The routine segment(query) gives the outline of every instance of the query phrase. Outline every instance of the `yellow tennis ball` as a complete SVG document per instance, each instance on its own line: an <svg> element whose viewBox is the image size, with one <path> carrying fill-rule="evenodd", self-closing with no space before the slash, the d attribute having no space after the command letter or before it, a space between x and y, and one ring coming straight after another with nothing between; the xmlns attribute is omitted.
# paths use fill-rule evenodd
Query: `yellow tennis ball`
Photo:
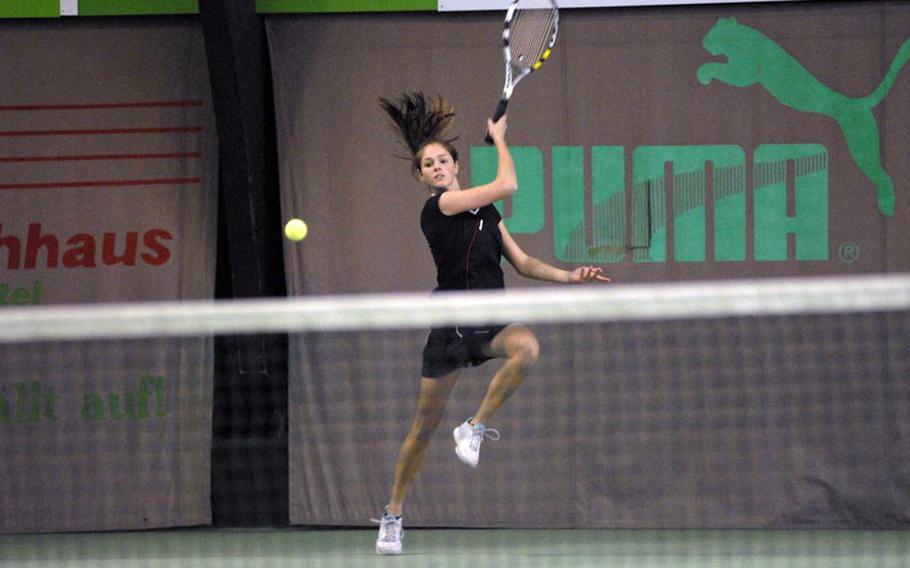
<svg viewBox="0 0 910 568"><path fill-rule="evenodd" d="M290 240L295 242L300 241L306 237L308 232L308 228L305 222L298 218L293 218L286 223L284 230L286 237Z"/></svg>

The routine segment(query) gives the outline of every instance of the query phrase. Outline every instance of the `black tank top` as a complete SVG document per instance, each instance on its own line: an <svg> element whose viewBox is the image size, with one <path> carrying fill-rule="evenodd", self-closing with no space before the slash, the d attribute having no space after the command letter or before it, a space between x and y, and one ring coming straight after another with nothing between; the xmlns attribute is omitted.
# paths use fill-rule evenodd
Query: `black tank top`
<svg viewBox="0 0 910 568"><path fill-rule="evenodd" d="M439 209L439 193L430 197L425 203L421 215L421 229L427 240L437 269L437 291L504 288L503 272L500 265L503 252L502 237L498 226L502 218L494 206L488 205L479 209L446 216Z"/></svg>

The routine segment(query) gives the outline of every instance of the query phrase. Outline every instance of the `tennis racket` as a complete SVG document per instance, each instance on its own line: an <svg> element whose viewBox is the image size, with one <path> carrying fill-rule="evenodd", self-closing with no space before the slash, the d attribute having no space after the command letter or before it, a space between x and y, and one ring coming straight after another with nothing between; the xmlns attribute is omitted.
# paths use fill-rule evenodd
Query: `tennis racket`
<svg viewBox="0 0 910 568"><path fill-rule="evenodd" d="M498 121L505 113L514 88L521 80L541 67L549 58L556 40L559 18L557 4L552 0L514 0L509 7L506 14L502 36L505 65L505 82L502 94L492 118L494 122ZM489 145L493 141L487 132L486 140Z"/></svg>

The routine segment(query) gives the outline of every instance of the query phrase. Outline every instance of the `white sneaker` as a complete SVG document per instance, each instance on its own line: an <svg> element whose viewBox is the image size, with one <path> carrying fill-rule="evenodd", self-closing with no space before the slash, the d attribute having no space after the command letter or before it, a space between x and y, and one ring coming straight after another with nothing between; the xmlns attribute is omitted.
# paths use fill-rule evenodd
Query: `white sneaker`
<svg viewBox="0 0 910 568"><path fill-rule="evenodd" d="M458 458L464 463L473 468L478 467L480 447L485 437L495 441L500 439L500 434L496 429L486 429L482 423L471 425L468 419L454 430L453 434L456 446L455 451Z"/></svg>
<svg viewBox="0 0 910 568"><path fill-rule="evenodd" d="M401 517L397 517L385 512L380 520L372 519L373 522L380 523L378 537L376 541L376 550L377 554L386 555L400 555L402 551L403 530Z"/></svg>

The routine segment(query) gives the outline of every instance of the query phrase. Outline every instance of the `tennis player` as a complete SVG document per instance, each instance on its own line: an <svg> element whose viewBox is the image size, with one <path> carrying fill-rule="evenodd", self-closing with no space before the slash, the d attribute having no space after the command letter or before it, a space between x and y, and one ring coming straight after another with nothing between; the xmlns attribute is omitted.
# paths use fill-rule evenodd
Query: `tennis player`
<svg viewBox="0 0 910 568"><path fill-rule="evenodd" d="M430 191L421 214L421 228L428 242L437 270L437 291L503 289L504 283L500 260L503 255L523 277L561 283L608 282L600 268L587 266L568 271L556 268L526 254L512 238L493 203L514 194L518 188L515 167L506 143L507 120L505 116L495 123L488 119L487 127L498 154L496 178L488 184L465 189L460 187L458 151L444 135L454 115L452 106L442 97L430 98L420 93L404 94L397 100L380 99L381 106L387 113L413 156L412 172ZM523 382L528 370L538 359L539 345L533 333L522 324L503 326L434 328L430 331L424 350L417 414L398 456L390 500L381 519L376 547L378 554L400 554L402 550L402 511L406 490L416 477L428 445L442 417L460 368L479 365L493 358L504 359L504 363L492 378L485 396L473 416L454 429L455 452L458 459L472 468L477 467L483 439L498 440L499 432L484 425Z"/></svg>

